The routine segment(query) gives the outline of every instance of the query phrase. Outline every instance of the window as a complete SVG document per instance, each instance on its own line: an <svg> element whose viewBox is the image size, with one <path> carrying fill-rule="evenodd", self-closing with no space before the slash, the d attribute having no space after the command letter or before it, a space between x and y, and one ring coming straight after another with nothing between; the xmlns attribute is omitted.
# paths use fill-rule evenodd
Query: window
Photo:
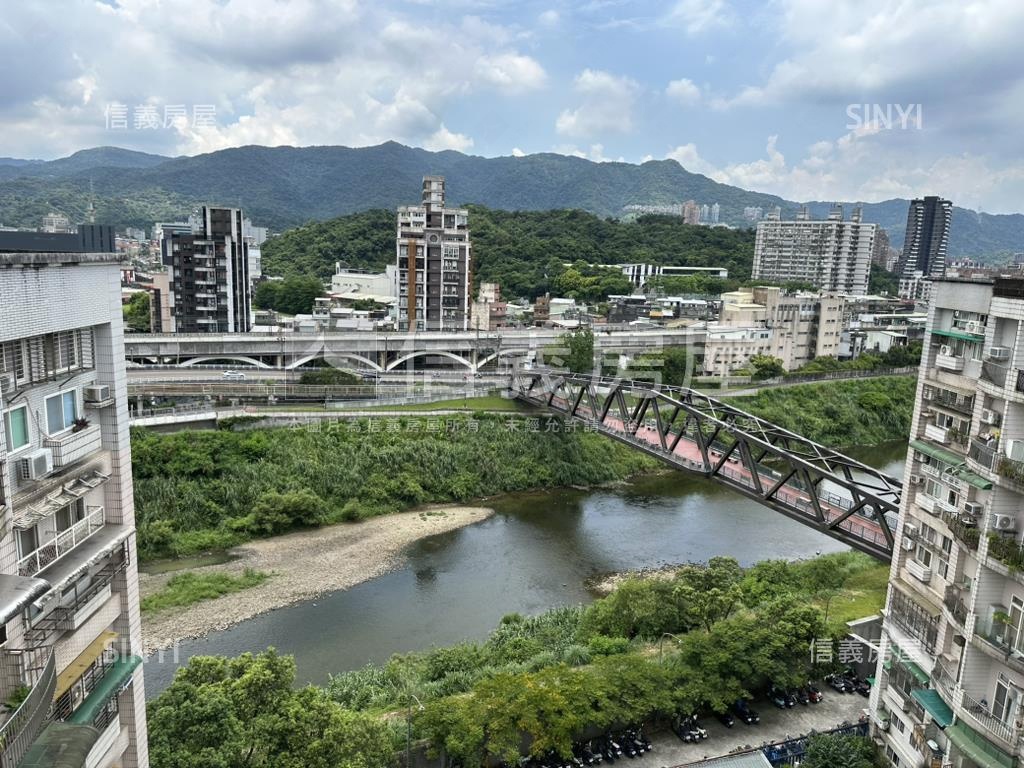
<svg viewBox="0 0 1024 768"><path fill-rule="evenodd" d="M28 407L23 405L8 411L4 414L4 428L6 436L6 446L8 451L15 451L26 446L29 442L28 417Z"/></svg>
<svg viewBox="0 0 1024 768"><path fill-rule="evenodd" d="M77 390L68 390L46 399L47 432L52 435L70 428L77 417Z"/></svg>
<svg viewBox="0 0 1024 768"><path fill-rule="evenodd" d="M992 713L1001 722L1006 725L1011 724L1016 707L1018 691L1010 685L1008 680L1001 673L996 682L994 699L992 707Z"/></svg>

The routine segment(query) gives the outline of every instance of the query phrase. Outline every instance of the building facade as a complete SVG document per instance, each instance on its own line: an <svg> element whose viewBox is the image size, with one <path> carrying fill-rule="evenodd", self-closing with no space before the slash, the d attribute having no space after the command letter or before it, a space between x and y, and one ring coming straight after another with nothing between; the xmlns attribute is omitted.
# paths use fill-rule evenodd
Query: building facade
<svg viewBox="0 0 1024 768"><path fill-rule="evenodd" d="M203 206L190 219L188 228L173 224L158 224L161 234L161 259L170 277L169 309L173 327L167 332L188 333L242 333L251 330L252 322L249 244L244 234L243 217L241 209Z"/></svg>
<svg viewBox="0 0 1024 768"><path fill-rule="evenodd" d="M844 219L842 206L834 206L827 220L812 220L804 206L793 221L784 221L776 210L757 225L752 278L777 283L797 282L809 284L822 291L858 295L867 293L877 224L863 222L861 208L855 208L849 220Z"/></svg>
<svg viewBox="0 0 1024 768"><path fill-rule="evenodd" d="M486 331L495 330L508 326L507 303L501 297L500 285L496 283L485 282L481 283L477 299L472 305L471 324L472 329Z"/></svg>
<svg viewBox="0 0 1024 768"><path fill-rule="evenodd" d="M0 719L2 765L146 768L148 760L134 516L119 271L116 254L0 253L0 514L3 526L0 550L0 695L7 701L16 689L27 693L19 710Z"/></svg>
<svg viewBox="0 0 1024 768"><path fill-rule="evenodd" d="M952 202L932 195L910 201L901 264L900 296L906 298L927 301L930 281L943 276L945 271L952 216Z"/></svg>
<svg viewBox="0 0 1024 768"><path fill-rule="evenodd" d="M1024 512L1024 279L973 281L939 279L933 284L899 519L880 649L881 653L871 703L874 731L892 765L974 767L1015 766L1024 754L1024 551L1021 547Z"/></svg>
<svg viewBox="0 0 1024 768"><path fill-rule="evenodd" d="M472 274L472 259L467 210L445 207L445 179L439 176L426 176L423 180L421 206L399 207L397 216L396 261L398 273L398 293L397 322L398 330L460 331L469 329Z"/></svg>

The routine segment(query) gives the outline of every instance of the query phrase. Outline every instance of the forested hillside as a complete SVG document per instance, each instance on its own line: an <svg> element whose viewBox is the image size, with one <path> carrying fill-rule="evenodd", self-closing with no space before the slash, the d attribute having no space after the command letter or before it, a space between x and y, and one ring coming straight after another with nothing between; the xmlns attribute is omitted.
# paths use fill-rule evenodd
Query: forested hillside
<svg viewBox="0 0 1024 768"><path fill-rule="evenodd" d="M500 282L505 295L534 297L548 291L565 294L576 274L567 272L567 264L580 261L590 264L612 264L636 262L676 265L726 267L731 278L744 280L750 277L753 254L753 231L703 227L684 224L678 216L648 216L626 223L576 210L529 211L506 211L470 206L470 223L476 280ZM326 279L333 273L336 260L355 268L381 269L394 261L394 212L377 209L296 228L268 241L263 247L263 268L266 273L284 276L311 274ZM620 284L607 286L611 292L629 291L629 286L620 280Z"/></svg>

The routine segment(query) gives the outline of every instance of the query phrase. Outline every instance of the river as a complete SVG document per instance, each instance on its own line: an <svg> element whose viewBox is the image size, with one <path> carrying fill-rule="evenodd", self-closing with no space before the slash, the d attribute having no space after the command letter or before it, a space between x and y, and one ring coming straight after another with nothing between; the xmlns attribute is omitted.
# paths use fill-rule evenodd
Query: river
<svg viewBox="0 0 1024 768"><path fill-rule="evenodd" d="M616 490L564 490L510 495L481 502L496 509L496 515L475 525L422 540L409 549L407 566L352 588L265 614L201 639L181 642L174 660L172 652L146 660L145 675L147 698L156 695L169 684L176 669L194 654L235 655L272 646L296 658L298 682L326 683L329 674L383 661L392 654L485 637L506 613L536 614L553 607L590 601L586 580L602 573L708 559L717 555L731 555L745 565L769 558L797 559L845 549L842 544L712 482L672 472L643 478ZM901 478L907 445L895 444L854 453L859 459Z"/></svg>

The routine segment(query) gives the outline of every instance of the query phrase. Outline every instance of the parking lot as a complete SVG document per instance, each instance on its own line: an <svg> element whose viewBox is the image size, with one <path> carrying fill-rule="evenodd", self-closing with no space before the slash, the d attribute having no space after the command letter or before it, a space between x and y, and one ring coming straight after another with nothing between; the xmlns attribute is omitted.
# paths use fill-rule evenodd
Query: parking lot
<svg viewBox="0 0 1024 768"><path fill-rule="evenodd" d="M738 721L730 730L713 717L702 718L701 725L709 732L709 738L696 744L685 744L670 730L647 734L655 747L641 758L624 761L635 768L668 768L724 755L739 747L755 747L767 742L773 742L795 737L813 731L824 731L835 727L844 722L856 722L868 705L868 698L855 694L840 694L827 687L821 687L825 698L822 702L805 706L798 704L793 709L781 710L765 700L752 703L762 719L759 724L748 726Z"/></svg>

